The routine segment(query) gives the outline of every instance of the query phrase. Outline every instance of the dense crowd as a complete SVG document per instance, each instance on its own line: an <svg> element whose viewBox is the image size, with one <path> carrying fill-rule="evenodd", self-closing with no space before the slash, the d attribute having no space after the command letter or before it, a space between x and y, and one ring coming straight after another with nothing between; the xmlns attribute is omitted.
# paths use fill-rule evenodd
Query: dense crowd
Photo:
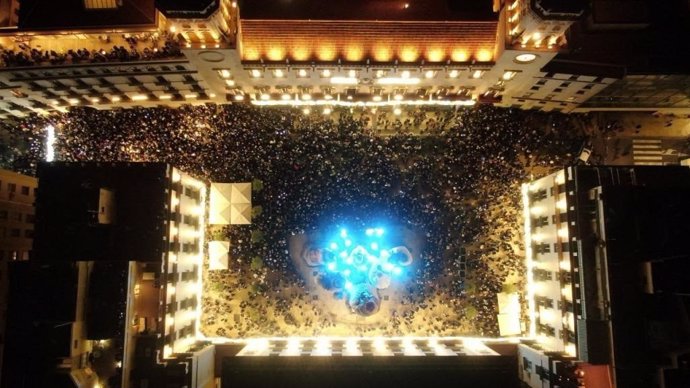
<svg viewBox="0 0 690 388"><path fill-rule="evenodd" d="M16 67L42 65L52 65L82 63L122 62L140 60L165 59L182 57L179 43L173 35L169 34L161 35L157 34L138 37L129 35L123 36L129 47L114 45L109 49L69 49L63 52L58 52L54 50L44 50L33 48L25 43L18 44L16 49L10 49L0 48L0 59L3 67ZM107 47L110 40L107 36L102 38L102 47Z"/></svg>
<svg viewBox="0 0 690 388"><path fill-rule="evenodd" d="M433 122L433 130L415 131L378 136L370 113L343 110L334 112L333 118L287 109L259 109L242 105L102 111L80 108L49 118L29 118L9 129L28 138L25 155L15 161L30 171L41 156L41 132L47 119L56 126L58 155L61 160L142 161L165 161L213 182L255 182L254 205L263 208L250 225L223 229L231 243L231 271L206 272L203 322L208 335L248 336L290 334L286 327L294 327L296 333L322 334L325 328L339 325L334 318L317 311L287 252L290 236L334 225L358 227L381 221L404 225L424 238L423 251L416 252L422 265L411 278L404 306L377 326L355 327L358 334L460 334L497 335L496 294L504 289L506 282L520 283L524 271L520 243L520 183L526 180L529 168L554 168L572 161L583 140L578 117L481 106L460 110L445 109L408 116L419 125ZM467 264L467 278L459 267Z"/></svg>

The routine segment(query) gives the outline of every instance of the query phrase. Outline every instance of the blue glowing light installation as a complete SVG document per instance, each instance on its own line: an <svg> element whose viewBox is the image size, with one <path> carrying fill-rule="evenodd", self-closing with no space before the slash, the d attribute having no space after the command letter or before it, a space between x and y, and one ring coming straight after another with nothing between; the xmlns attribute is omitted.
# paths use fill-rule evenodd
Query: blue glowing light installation
<svg viewBox="0 0 690 388"><path fill-rule="evenodd" d="M335 289L341 289L351 310L361 315L370 315L378 311L380 303L378 290L387 288L392 281L401 281L407 267L412 263L412 257L408 249L403 246L391 246L386 240L386 232L384 228L368 228L359 233L352 233L345 228L341 228L333 239L327 242L322 249L324 259L323 264L324 272L323 276L331 278L328 282L329 287Z"/></svg>

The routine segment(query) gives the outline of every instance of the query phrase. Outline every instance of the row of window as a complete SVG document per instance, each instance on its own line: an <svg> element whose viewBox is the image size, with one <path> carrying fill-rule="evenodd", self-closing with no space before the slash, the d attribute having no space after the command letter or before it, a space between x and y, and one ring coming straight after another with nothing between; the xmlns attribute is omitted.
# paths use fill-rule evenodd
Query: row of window
<svg viewBox="0 0 690 388"><path fill-rule="evenodd" d="M22 230L19 228L11 228L9 229L5 227L0 227L0 238L18 238L22 237L27 238L34 238L34 231L31 229L25 229L22 234Z"/></svg>
<svg viewBox="0 0 690 388"><path fill-rule="evenodd" d="M33 224L35 221L35 214L26 214L24 217L24 214L20 212L10 212L6 210L0 210L0 220L6 220L22 222L24 220L25 222Z"/></svg>
<svg viewBox="0 0 690 388"><path fill-rule="evenodd" d="M24 251L12 250L8 251L0 250L0 261L5 260L13 261L20 260L28 260L30 255L30 251Z"/></svg>
<svg viewBox="0 0 690 388"><path fill-rule="evenodd" d="M6 185L7 189L6 190L10 193L16 193L17 191L17 184L15 183L8 182ZM26 196L30 195L30 188L31 187L22 185L21 187L20 185L20 194L22 195L26 195ZM3 191L3 183L0 179L0 192ZM34 196L36 195L37 189L38 188L34 188Z"/></svg>

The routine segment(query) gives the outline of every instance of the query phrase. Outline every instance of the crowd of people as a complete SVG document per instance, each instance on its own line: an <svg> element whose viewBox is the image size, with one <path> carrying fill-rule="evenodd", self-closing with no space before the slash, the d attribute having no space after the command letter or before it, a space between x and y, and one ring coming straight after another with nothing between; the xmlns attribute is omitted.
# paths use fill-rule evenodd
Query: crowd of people
<svg viewBox="0 0 690 388"><path fill-rule="evenodd" d="M498 335L496 296L509 282L520 288L524 273L522 254L520 184L527 179L530 169L550 169L570 163L583 140L579 116L533 112L484 106L428 112L428 117L413 113L410 120L425 123L434 122L434 129L378 134L369 112L341 110L328 117L320 114L306 115L295 109L257 108L241 105L99 111L81 107L49 118L28 117L8 130L28 139L16 163L30 171L42 156L43 128L48 120L57 128L57 158L70 161L164 161L212 182L254 182L253 204L261 207L249 226L225 227L220 237L230 240L230 270L205 272L203 330L208 336L238 336L351 333L387 335ZM353 324L318 307L288 253L290 237L335 225L357 228L375 223L396 223L416 232L424 241L420 252L414 252L421 265L410 278L404 301L385 316Z"/></svg>
<svg viewBox="0 0 690 388"><path fill-rule="evenodd" d="M85 48L77 49L68 49L64 51L46 50L35 48L26 43L19 43L15 49L9 48L0 48L0 59L3 67L17 67L28 66L85 63L121 62L140 60L163 59L175 58L183 56L179 42L172 34L163 34L146 34L146 36L138 37L130 35L123 35L122 38L129 46L114 45L109 49L89 49ZM106 47L111 42L108 36L100 38L102 47Z"/></svg>

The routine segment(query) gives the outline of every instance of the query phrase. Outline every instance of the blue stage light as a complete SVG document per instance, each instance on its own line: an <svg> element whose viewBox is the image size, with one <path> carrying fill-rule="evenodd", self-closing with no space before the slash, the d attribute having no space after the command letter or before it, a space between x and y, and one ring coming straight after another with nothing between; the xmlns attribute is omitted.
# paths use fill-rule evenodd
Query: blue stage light
<svg viewBox="0 0 690 388"><path fill-rule="evenodd" d="M352 257L350 257L348 256L345 261L346 261L347 264L352 264L353 260Z"/></svg>
<svg viewBox="0 0 690 388"><path fill-rule="evenodd" d="M348 255L347 251L341 251L339 255L342 258L346 258Z"/></svg>
<svg viewBox="0 0 690 388"><path fill-rule="evenodd" d="M330 249L334 250L338 249L338 247L337 243L333 242L331 242L330 245Z"/></svg>
<svg viewBox="0 0 690 388"><path fill-rule="evenodd" d="M345 246L349 247L350 245L351 247L352 241L348 239L347 239L345 242Z"/></svg>
<svg viewBox="0 0 690 388"><path fill-rule="evenodd" d="M394 267L392 272L396 275L400 275L402 273L402 269L398 267Z"/></svg>
<svg viewBox="0 0 690 388"><path fill-rule="evenodd" d="M347 281L346 281L344 286L346 290L350 291L351 290L353 289L353 284L351 282Z"/></svg>
<svg viewBox="0 0 690 388"><path fill-rule="evenodd" d="M393 264L387 262L383 264L382 267L384 270L389 272L393 270L395 268Z"/></svg>
<svg viewBox="0 0 690 388"><path fill-rule="evenodd" d="M361 271L367 271L368 267L366 265L362 265L357 268Z"/></svg>
<svg viewBox="0 0 690 388"><path fill-rule="evenodd" d="M378 243L374 242L373 241L370 245L371 249L375 251L379 249Z"/></svg>
<svg viewBox="0 0 690 388"><path fill-rule="evenodd" d="M347 230L343 228L340 232L340 236L344 238L347 237Z"/></svg>
<svg viewBox="0 0 690 388"><path fill-rule="evenodd" d="M347 275L348 277L351 273L350 269L346 269L343 271L343 275L347 277Z"/></svg>
<svg viewBox="0 0 690 388"><path fill-rule="evenodd" d="M327 267L331 271L336 271L336 263L334 262L330 262Z"/></svg>
<svg viewBox="0 0 690 388"><path fill-rule="evenodd" d="M382 228L376 228L376 235L380 237L381 236L384 234L384 229Z"/></svg>
<svg viewBox="0 0 690 388"><path fill-rule="evenodd" d="M368 230L367 228L365 232L367 236L371 236L374 235L375 231L374 229L370 228Z"/></svg>

